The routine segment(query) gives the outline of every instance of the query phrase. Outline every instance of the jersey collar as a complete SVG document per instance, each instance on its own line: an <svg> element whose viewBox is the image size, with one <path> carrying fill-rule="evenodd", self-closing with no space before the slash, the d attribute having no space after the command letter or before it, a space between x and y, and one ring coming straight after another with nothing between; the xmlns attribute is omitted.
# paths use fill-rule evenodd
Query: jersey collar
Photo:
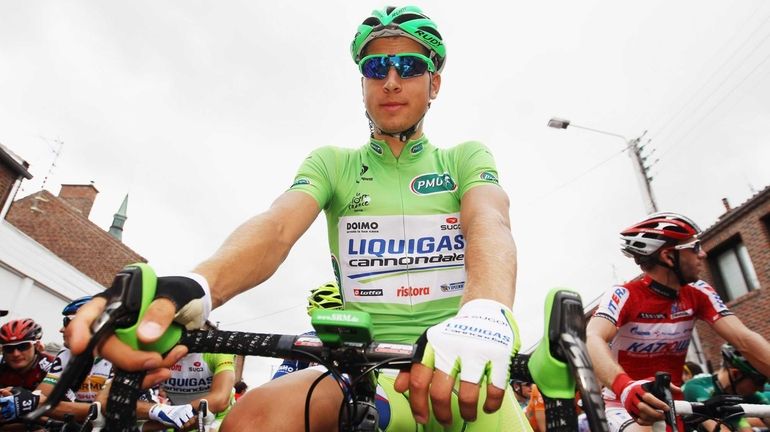
<svg viewBox="0 0 770 432"><path fill-rule="evenodd" d="M643 280L648 287L655 293L670 299L676 299L678 296L678 291L668 287L664 285L653 280L649 275L645 275Z"/></svg>
<svg viewBox="0 0 770 432"><path fill-rule="evenodd" d="M367 148L367 152L383 162L395 163L397 162L404 163L416 160L424 154L431 146L425 134L419 138L408 141L398 158L395 157L387 143L383 140L379 140L371 137Z"/></svg>

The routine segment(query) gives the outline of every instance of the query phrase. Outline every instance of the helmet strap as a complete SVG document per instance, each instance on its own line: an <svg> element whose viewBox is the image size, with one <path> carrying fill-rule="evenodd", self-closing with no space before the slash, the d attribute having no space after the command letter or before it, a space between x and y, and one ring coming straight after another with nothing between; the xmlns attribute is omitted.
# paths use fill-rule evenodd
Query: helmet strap
<svg viewBox="0 0 770 432"><path fill-rule="evenodd" d="M680 255L678 250L672 248L673 252L672 260L674 265L670 265L660 260L659 256L654 259L656 263L673 271L680 285L685 285L688 283L685 279L682 272L680 264Z"/></svg>

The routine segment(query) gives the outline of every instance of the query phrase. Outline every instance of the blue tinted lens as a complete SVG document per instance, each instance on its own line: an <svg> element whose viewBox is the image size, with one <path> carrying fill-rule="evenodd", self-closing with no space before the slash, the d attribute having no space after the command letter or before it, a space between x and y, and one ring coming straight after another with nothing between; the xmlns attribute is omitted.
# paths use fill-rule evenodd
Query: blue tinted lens
<svg viewBox="0 0 770 432"><path fill-rule="evenodd" d="M407 55L394 55L392 56L373 57L363 62L361 70L364 77L372 79L384 79L387 75L390 66L394 67L401 78L409 78L419 76L425 73L428 69L428 65L425 61L418 57Z"/></svg>

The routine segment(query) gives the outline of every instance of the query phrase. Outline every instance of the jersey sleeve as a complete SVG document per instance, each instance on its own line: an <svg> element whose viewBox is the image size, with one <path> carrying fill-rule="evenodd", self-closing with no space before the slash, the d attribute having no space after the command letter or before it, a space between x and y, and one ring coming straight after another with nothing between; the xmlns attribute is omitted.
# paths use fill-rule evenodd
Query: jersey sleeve
<svg viewBox="0 0 770 432"><path fill-rule="evenodd" d="M734 315L727 307L717 292L709 284L704 281L698 281L689 285L689 286L695 289L697 301L697 312L696 310L697 317L705 321L710 324L712 324L724 316Z"/></svg>
<svg viewBox="0 0 770 432"><path fill-rule="evenodd" d="M66 368L69 363L71 355L70 351L67 349L63 349L58 353L50 366L45 378L43 379L43 383L54 385L58 382L64 369Z"/></svg>
<svg viewBox="0 0 770 432"><path fill-rule="evenodd" d="M326 209L331 200L333 193L333 176L336 171L337 161L337 151L332 147L323 147L313 151L303 162L298 170L293 182L289 190L295 190L304 192L312 196L318 204L321 209Z"/></svg>
<svg viewBox="0 0 770 432"><path fill-rule="evenodd" d="M623 308L630 296L630 293L628 289L622 286L616 286L604 293L594 314L594 317L601 317L609 320L617 327L619 327L625 323L623 311Z"/></svg>
<svg viewBox="0 0 770 432"><path fill-rule="evenodd" d="M203 356L204 361L208 364L209 368L212 372L214 376L215 375L221 372L228 371L234 371L235 369L234 355L230 354L223 354L205 353Z"/></svg>
<svg viewBox="0 0 770 432"><path fill-rule="evenodd" d="M457 146L455 154L458 171L459 193L461 197L469 190L477 186L487 184L499 185L497 169L494 158L489 149L480 142L470 141Z"/></svg>

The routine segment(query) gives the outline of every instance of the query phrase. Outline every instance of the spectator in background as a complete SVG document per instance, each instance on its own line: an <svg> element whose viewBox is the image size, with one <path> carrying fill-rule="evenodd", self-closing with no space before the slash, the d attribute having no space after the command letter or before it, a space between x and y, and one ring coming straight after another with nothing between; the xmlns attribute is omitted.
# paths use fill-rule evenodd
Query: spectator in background
<svg viewBox="0 0 770 432"><path fill-rule="evenodd" d="M532 388L532 383L521 381L515 379L511 381L511 386L514 392L515 397L523 411L527 406L530 399Z"/></svg>
<svg viewBox="0 0 770 432"><path fill-rule="evenodd" d="M242 380L237 381L234 386L235 394L235 398L236 402L243 394L245 394L248 389L248 385Z"/></svg>
<svg viewBox="0 0 770 432"><path fill-rule="evenodd" d="M695 362L687 361L683 367L682 376L682 381L683 383L688 381L697 375L703 373L701 366Z"/></svg>

